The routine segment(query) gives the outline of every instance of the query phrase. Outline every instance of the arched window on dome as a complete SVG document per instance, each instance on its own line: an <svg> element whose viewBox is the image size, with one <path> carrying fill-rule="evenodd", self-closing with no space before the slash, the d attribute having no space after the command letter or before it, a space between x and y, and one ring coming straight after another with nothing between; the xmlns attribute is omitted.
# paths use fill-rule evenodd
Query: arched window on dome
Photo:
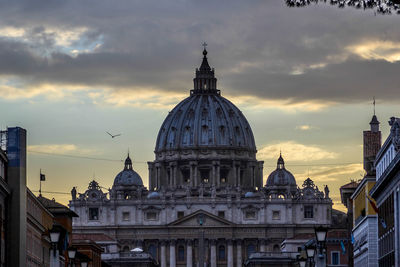
<svg viewBox="0 0 400 267"><path fill-rule="evenodd" d="M190 140L191 130L190 126L186 126L184 132L183 139L182 141L184 145L187 145L191 143Z"/></svg>
<svg viewBox="0 0 400 267"><path fill-rule="evenodd" d="M122 250L122 252L126 253L130 252L130 250L128 246L124 246Z"/></svg>
<svg viewBox="0 0 400 267"><path fill-rule="evenodd" d="M208 142L208 125L204 125L206 124L202 125L201 130L201 143L203 144L207 144Z"/></svg>
<svg viewBox="0 0 400 267"><path fill-rule="evenodd" d="M273 252L278 253L276 252L281 252L280 246L277 244L276 243L273 247Z"/></svg>

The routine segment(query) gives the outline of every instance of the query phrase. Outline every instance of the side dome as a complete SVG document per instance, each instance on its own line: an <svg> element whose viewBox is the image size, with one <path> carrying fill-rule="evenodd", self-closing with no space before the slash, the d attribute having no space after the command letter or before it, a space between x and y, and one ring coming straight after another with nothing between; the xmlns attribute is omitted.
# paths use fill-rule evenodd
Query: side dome
<svg viewBox="0 0 400 267"><path fill-rule="evenodd" d="M132 162L128 153L128 156L125 161L125 165L123 170L115 177L114 182L114 186L143 186L143 182L139 174L133 170L132 166Z"/></svg>
<svg viewBox="0 0 400 267"><path fill-rule="evenodd" d="M285 169L284 162L284 161L281 154L277 162L277 169L271 173L268 177L266 185L267 187L280 186L296 186L296 181L292 173Z"/></svg>
<svg viewBox="0 0 400 267"><path fill-rule="evenodd" d="M159 131L154 152L161 152L174 150L211 148L234 149L246 150L256 154L256 149L254 137L251 127L244 115L235 105L225 98L221 96L220 92L217 88L217 79L215 78L214 69L211 69L207 60L207 51L203 50L204 57L200 68L196 70L196 76L194 79L194 89L190 91L190 96L179 103L168 115L164 121Z"/></svg>

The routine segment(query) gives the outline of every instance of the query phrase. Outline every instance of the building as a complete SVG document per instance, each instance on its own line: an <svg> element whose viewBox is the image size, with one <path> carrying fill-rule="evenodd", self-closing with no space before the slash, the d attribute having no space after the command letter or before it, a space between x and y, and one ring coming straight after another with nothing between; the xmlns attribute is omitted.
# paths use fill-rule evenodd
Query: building
<svg viewBox="0 0 400 267"><path fill-rule="evenodd" d="M56 246L55 258L53 253L51 253L50 258L50 265L56 267L69 266L68 251L67 253L68 248L72 246L72 219L78 215L67 207L55 201L55 199L49 199L41 195L36 198L51 214L53 217L53 224L51 230L55 230L60 233L58 242Z"/></svg>
<svg viewBox="0 0 400 267"><path fill-rule="evenodd" d="M391 117L389 123L391 128L390 133L377 154L374 165L376 169L376 184L370 191L370 195L375 199L379 210L378 219L378 252L379 266L400 266L400 227L400 215L399 207L400 201L399 197L400 185L400 118Z"/></svg>
<svg viewBox="0 0 400 267"><path fill-rule="evenodd" d="M289 260L280 250L282 241L300 234L313 233L316 225L331 226L332 204L327 186L322 193L309 177L299 187L295 178L286 168L283 157L279 156L276 170L269 175L265 186L263 182L263 162L258 160L254 137L250 125L241 111L227 99L221 96L214 70L209 65L205 49L202 62L194 79L194 88L186 99L180 102L167 116L159 131L155 148L155 160L148 163L149 173L149 188L144 187L142 178L134 171L130 155L126 159L122 171L116 175L112 187L108 192L104 192L96 181L91 181L86 191L79 193L73 188L71 194L70 208L80 216L73 219L73 234L103 234L117 241L118 252L114 243L108 245L103 242L103 260L112 265L116 259L137 263L130 250L140 248L151 255L162 266L194 266L206 264L210 266L241 266L254 252L275 252Z"/></svg>
<svg viewBox="0 0 400 267"><path fill-rule="evenodd" d="M351 240L352 233L353 227L353 202L351 198L352 195L356 189L359 183L353 180L351 182L344 185L340 187L341 199L342 204L347 208L347 240ZM352 242L347 242L347 247L346 249L348 253L346 253L347 257L348 257L347 261L349 267L352 267L354 262L353 257L353 247Z"/></svg>
<svg viewBox="0 0 400 267"><path fill-rule="evenodd" d="M379 129L379 122L375 114L374 114L370 123L370 130L363 132L363 164L365 172L365 175L361 181L357 185L348 201L351 202L352 208L352 232L354 240L353 250L354 258L353 262L355 267L369 266L373 267L378 265L378 217L376 212L370 202L371 201L370 192L376 181L376 171L374 163L376 155L377 155L381 147L381 132Z"/></svg>
<svg viewBox="0 0 400 267"><path fill-rule="evenodd" d="M26 250L27 248L26 255L27 253L26 266L29 267L39 266L42 267L50 267L50 255L51 243L49 233L48 231L53 228L53 215L48 211L31 191L27 189L27 214L26 216L27 222L26 241L27 239Z"/></svg>
<svg viewBox="0 0 400 267"><path fill-rule="evenodd" d="M0 267L6 266L6 244L7 222L7 209L6 209L8 202L7 202L10 194L10 190L7 181L7 169L8 161L6 153L0 148Z"/></svg>

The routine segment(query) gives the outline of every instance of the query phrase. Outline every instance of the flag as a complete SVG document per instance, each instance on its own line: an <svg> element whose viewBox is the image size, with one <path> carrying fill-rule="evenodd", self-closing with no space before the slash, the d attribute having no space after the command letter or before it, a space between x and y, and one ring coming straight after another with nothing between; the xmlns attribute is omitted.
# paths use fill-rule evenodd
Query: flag
<svg viewBox="0 0 400 267"><path fill-rule="evenodd" d="M69 245L69 238L68 233L67 231L64 239L64 243L63 250L67 250Z"/></svg>
<svg viewBox="0 0 400 267"><path fill-rule="evenodd" d="M379 211L374 201L368 196L367 197L371 205L374 210L378 215L378 219L380 222L383 228L386 229L387 227L387 225L383 217L379 216Z"/></svg>
<svg viewBox="0 0 400 267"><path fill-rule="evenodd" d="M346 249L344 244L342 240L341 239L340 243L342 250L342 254L345 255L346 253Z"/></svg>
<svg viewBox="0 0 400 267"><path fill-rule="evenodd" d="M40 181L45 181L45 174L40 173Z"/></svg>
<svg viewBox="0 0 400 267"><path fill-rule="evenodd" d="M367 197L369 201L369 202L374 210L378 215L379 211L374 201L368 196Z"/></svg>

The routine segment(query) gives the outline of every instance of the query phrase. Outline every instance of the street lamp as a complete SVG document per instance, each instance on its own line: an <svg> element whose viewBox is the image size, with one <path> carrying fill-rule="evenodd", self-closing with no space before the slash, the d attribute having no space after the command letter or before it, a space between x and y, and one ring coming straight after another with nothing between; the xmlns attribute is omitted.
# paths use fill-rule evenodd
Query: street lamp
<svg viewBox="0 0 400 267"><path fill-rule="evenodd" d="M60 232L56 230L53 229L49 231L50 236L50 240L52 244L53 248L54 258L56 255L57 243L58 243L60 235Z"/></svg>
<svg viewBox="0 0 400 267"><path fill-rule="evenodd" d="M306 265L307 259L306 259L302 257L299 258L299 263L300 267L305 267Z"/></svg>
<svg viewBox="0 0 400 267"><path fill-rule="evenodd" d="M88 266L88 262L86 261L81 261L81 267L87 267Z"/></svg>
<svg viewBox="0 0 400 267"><path fill-rule="evenodd" d="M306 247L307 258L312 259L314 258L315 252L315 246L313 245L308 245L310 246Z"/></svg>
<svg viewBox="0 0 400 267"><path fill-rule="evenodd" d="M69 247L71 248L68 248L68 256L70 264L70 266L73 266L73 262L75 258L77 250L77 249L73 247Z"/></svg>
<svg viewBox="0 0 400 267"><path fill-rule="evenodd" d="M308 260L310 264L310 266L313 266L315 251L315 245L313 244L311 244L306 246L306 252ZM311 241L314 242L314 240Z"/></svg>
<svg viewBox="0 0 400 267"><path fill-rule="evenodd" d="M328 229L324 227L320 226L315 228L315 233L317 241L317 242L322 243L326 242L327 233Z"/></svg>

